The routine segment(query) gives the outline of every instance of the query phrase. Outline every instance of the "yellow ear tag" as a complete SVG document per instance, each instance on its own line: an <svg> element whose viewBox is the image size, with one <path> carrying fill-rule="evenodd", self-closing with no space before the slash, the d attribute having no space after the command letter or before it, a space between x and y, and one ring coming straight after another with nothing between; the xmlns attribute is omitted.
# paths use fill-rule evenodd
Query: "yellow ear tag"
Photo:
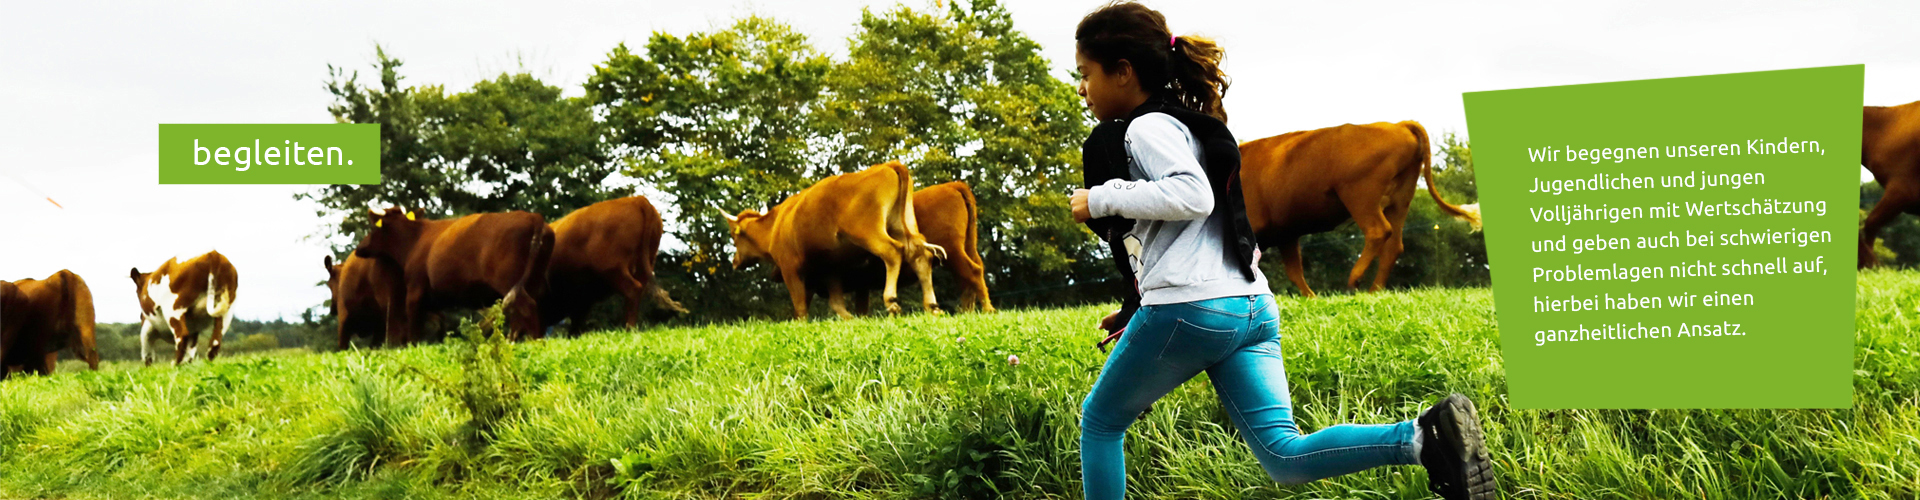
<svg viewBox="0 0 1920 500"><path fill-rule="evenodd" d="M381 219L376 219L375 226L376 228L380 228L383 224L383 220Z"/></svg>
<svg viewBox="0 0 1920 500"><path fill-rule="evenodd" d="M410 211L405 214L407 219L411 221L415 220L415 213L411 211Z"/></svg>

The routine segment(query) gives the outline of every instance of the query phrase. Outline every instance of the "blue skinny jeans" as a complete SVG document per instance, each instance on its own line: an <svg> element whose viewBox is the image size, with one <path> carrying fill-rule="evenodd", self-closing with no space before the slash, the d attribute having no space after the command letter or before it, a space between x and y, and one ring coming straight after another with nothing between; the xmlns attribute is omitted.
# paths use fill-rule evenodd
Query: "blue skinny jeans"
<svg viewBox="0 0 1920 500"><path fill-rule="evenodd" d="M1125 492L1124 431L1154 402L1202 371L1207 373L1224 408L1269 476L1280 483L1297 484L1385 465L1410 465L1418 463L1412 444L1415 428L1413 421L1379 425L1341 424L1303 435L1294 420L1279 338L1277 307L1271 295L1264 294L1141 307L1126 327L1083 405L1080 436L1084 496L1090 500L1121 499Z"/></svg>

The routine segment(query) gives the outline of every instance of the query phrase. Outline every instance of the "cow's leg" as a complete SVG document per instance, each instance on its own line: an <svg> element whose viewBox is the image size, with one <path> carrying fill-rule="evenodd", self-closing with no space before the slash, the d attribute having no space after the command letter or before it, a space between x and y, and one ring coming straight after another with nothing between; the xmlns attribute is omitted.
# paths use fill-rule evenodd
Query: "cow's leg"
<svg viewBox="0 0 1920 500"><path fill-rule="evenodd" d="M197 343L197 332L190 332L185 317L185 310L176 309L164 314L165 319L173 339L174 349L174 365L178 366L193 359L193 351Z"/></svg>
<svg viewBox="0 0 1920 500"><path fill-rule="evenodd" d="M885 268L882 296L883 302L889 314L896 315L900 313L901 309L897 302L897 283L903 261L907 252L904 244L887 236L883 228L878 228L875 235L849 235L853 242L881 260Z"/></svg>
<svg viewBox="0 0 1920 500"><path fill-rule="evenodd" d="M966 289L961 300L961 307L963 311L972 311L977 310L989 313L996 312L990 301L990 297L984 278L984 266L980 265L977 260L964 255L950 257L948 267L962 283L962 287Z"/></svg>
<svg viewBox="0 0 1920 500"><path fill-rule="evenodd" d="M853 311L856 316L865 316L870 315L872 311L871 304L871 289L862 288L853 292Z"/></svg>
<svg viewBox="0 0 1920 500"><path fill-rule="evenodd" d="M964 313L971 313L978 310L979 302L979 295L975 288L973 283L964 275L956 271L954 274L960 283L960 295L957 300L957 312Z"/></svg>
<svg viewBox="0 0 1920 500"><path fill-rule="evenodd" d="M140 336L143 353L143 360L146 366L150 366L161 354L163 346L168 346L166 351L171 352L171 330L162 330L153 326L151 317L142 318L142 331Z"/></svg>
<svg viewBox="0 0 1920 500"><path fill-rule="evenodd" d="M154 358L164 362L168 359L158 357L173 353L175 343L171 334L171 328L164 331L156 329L148 341L151 345L154 345Z"/></svg>
<svg viewBox="0 0 1920 500"><path fill-rule="evenodd" d="M1385 215L1390 224L1386 240L1379 252L1375 274L1374 282L1370 290L1377 292L1385 286L1391 271L1400 255L1404 250L1403 233L1409 206L1395 206L1389 208Z"/></svg>
<svg viewBox="0 0 1920 500"><path fill-rule="evenodd" d="M337 328L338 346L337 350L344 351L348 349L350 345L350 336L348 327L350 319L345 307L339 307L339 312L336 316Z"/></svg>
<svg viewBox="0 0 1920 500"><path fill-rule="evenodd" d="M623 314L624 324L627 329L633 329L637 327L639 318L640 304L644 297L644 287L636 287L632 284L628 285L623 285ZM631 292L624 289L626 288L633 288Z"/></svg>
<svg viewBox="0 0 1920 500"><path fill-rule="evenodd" d="M184 324L179 324L179 320L170 320L170 324L175 332L174 337L174 358L173 363L175 367L192 360L192 350L197 342L197 336L180 333L184 328Z"/></svg>
<svg viewBox="0 0 1920 500"><path fill-rule="evenodd" d="M57 365L58 357L58 351L46 353L43 363L39 366L32 367L41 375L50 375L54 372Z"/></svg>
<svg viewBox="0 0 1920 500"><path fill-rule="evenodd" d="M203 349L198 339L202 336L200 332L191 333L186 341L187 348L185 360L183 364L194 362L199 358Z"/></svg>
<svg viewBox="0 0 1920 500"><path fill-rule="evenodd" d="M414 332L422 328L423 319L420 311L423 307L424 289L417 289L409 285L403 295L388 304L397 304L397 307L390 306L388 311L387 346L391 348L402 348L408 345ZM416 280L409 280L410 284Z"/></svg>
<svg viewBox="0 0 1920 500"><path fill-rule="evenodd" d="M233 315L229 314L214 319L211 326L210 340L206 359L210 362L214 360L219 354L222 344L223 335L229 327Z"/></svg>
<svg viewBox="0 0 1920 500"><path fill-rule="evenodd" d="M632 272L632 268L622 270L616 280L616 284L624 300L623 305L624 320L626 328L630 329L637 328L640 304L654 288L650 290L651 284L642 282ZM659 292L663 298L659 303L664 307L678 306L669 298L664 298L664 291Z"/></svg>
<svg viewBox="0 0 1920 500"><path fill-rule="evenodd" d="M1310 288L1305 278L1300 236L1287 236L1282 239L1279 246L1284 268L1289 279L1296 287L1304 298L1312 298L1316 295Z"/></svg>
<svg viewBox="0 0 1920 500"><path fill-rule="evenodd" d="M837 272L828 277L829 285L828 304L831 310L840 318L844 320L853 318L852 314L848 312L845 302L846 300L844 289L843 279Z"/></svg>
<svg viewBox="0 0 1920 500"><path fill-rule="evenodd" d="M923 308L926 313L936 315L944 314L939 307L933 286L933 278L931 270L931 262L932 256L927 249L916 246L909 249L911 263L921 286L923 298Z"/></svg>
<svg viewBox="0 0 1920 500"><path fill-rule="evenodd" d="M154 329L152 326L151 319L143 313L140 317L140 330L138 338L141 345L141 358L146 366L151 366L154 359L154 351L153 344L157 340L153 338Z"/></svg>
<svg viewBox="0 0 1920 500"><path fill-rule="evenodd" d="M782 280L789 290L791 300L794 308L795 320L800 321L806 321L808 317L807 307L808 297L804 278L797 266L791 265L784 265L780 267L782 275Z"/></svg>
<svg viewBox="0 0 1920 500"><path fill-rule="evenodd" d="M1878 265L1877 259L1873 253L1873 246L1883 228L1900 214L1900 207L1914 203L1916 197L1920 197L1919 189L1911 189L1909 183L1900 183L1896 182L1886 188L1882 197L1862 222L1859 238L1859 251L1857 267L1861 269Z"/></svg>
<svg viewBox="0 0 1920 500"><path fill-rule="evenodd" d="M1364 234L1365 242L1362 252L1351 269L1347 283L1348 289L1357 289L1358 284L1364 276L1367 269L1373 264L1385 244L1387 228L1383 217L1373 213L1359 217L1355 220L1368 219L1368 223L1360 224Z"/></svg>
<svg viewBox="0 0 1920 500"><path fill-rule="evenodd" d="M901 308L898 303L897 290L897 283L902 262L901 255L897 253L883 255L882 260L885 267L885 280L882 290L882 297L883 305L890 315L897 315L901 313Z"/></svg>
<svg viewBox="0 0 1920 500"><path fill-rule="evenodd" d="M1391 226L1383 211L1382 202L1382 192L1366 189L1357 189L1350 193L1346 192L1340 193L1340 197L1356 223L1363 231L1365 238L1365 245L1361 254L1356 261L1347 281L1348 289L1355 289L1368 268L1382 251L1387 242L1388 232Z"/></svg>
<svg viewBox="0 0 1920 500"><path fill-rule="evenodd" d="M191 331L186 336L182 342L184 349L184 360L181 364L191 363L199 357L200 345L198 341L200 335L200 331Z"/></svg>

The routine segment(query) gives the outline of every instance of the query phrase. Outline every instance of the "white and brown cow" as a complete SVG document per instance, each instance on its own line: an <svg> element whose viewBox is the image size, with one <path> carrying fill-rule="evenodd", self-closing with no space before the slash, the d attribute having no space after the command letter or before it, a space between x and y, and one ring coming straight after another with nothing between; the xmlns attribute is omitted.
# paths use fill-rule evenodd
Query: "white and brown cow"
<svg viewBox="0 0 1920 500"><path fill-rule="evenodd" d="M169 340L173 346L173 361L175 365L192 361L196 354L200 331L210 330L210 342L207 355L208 361L216 358L220 350L223 336L231 321L230 309L236 296L238 283L237 270L227 258L217 252L210 252L189 258L171 258L150 273L141 273L136 267L130 272L142 310L141 327L142 359L150 366L154 359L153 343ZM169 333L170 337L161 337L161 332Z"/></svg>

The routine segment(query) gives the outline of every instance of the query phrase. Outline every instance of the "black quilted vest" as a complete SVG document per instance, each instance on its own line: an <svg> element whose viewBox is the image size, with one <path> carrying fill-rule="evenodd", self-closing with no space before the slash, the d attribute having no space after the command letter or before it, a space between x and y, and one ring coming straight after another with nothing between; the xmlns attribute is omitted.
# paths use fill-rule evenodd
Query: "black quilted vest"
<svg viewBox="0 0 1920 500"><path fill-rule="evenodd" d="M1127 118L1104 121L1096 126L1083 144L1083 179L1085 187L1090 188L1113 179L1134 180L1129 169L1130 159L1126 150L1125 133L1132 119L1153 112L1169 114L1187 127L1199 144L1203 153L1202 166L1211 185L1215 202L1215 211L1226 210L1231 214L1228 224L1224 259L1241 269L1246 279L1253 280L1257 271L1253 265L1256 242L1247 214L1239 176L1240 165L1239 144L1223 122L1209 115L1157 100L1150 100L1131 112ZM1123 306L1118 321L1123 326L1140 306L1140 295L1123 241L1125 234L1134 226L1134 221L1116 215L1090 220L1086 223L1108 247L1116 268L1121 275Z"/></svg>

